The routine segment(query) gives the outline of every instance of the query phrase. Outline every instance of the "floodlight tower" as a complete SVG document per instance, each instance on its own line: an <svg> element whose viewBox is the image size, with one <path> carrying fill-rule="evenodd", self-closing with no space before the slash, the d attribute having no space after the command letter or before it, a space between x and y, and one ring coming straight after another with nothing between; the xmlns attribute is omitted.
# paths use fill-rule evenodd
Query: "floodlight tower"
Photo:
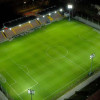
<svg viewBox="0 0 100 100"><path fill-rule="evenodd" d="M67 7L69 11L69 22L70 20L70 11L73 9L73 5L70 4L69 3Z"/></svg>
<svg viewBox="0 0 100 100"><path fill-rule="evenodd" d="M30 94L31 96L31 100L32 100L32 95L34 95L35 93L35 91L30 89L28 89L28 94Z"/></svg>
<svg viewBox="0 0 100 100"><path fill-rule="evenodd" d="M89 75L93 74L92 73L92 71L93 59L95 56L95 54L91 54L90 57L91 61L91 65Z"/></svg>

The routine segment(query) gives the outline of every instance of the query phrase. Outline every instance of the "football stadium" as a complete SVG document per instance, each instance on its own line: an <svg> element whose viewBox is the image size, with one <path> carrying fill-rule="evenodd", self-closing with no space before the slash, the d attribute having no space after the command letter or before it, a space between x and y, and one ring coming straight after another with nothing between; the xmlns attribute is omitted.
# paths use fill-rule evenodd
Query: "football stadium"
<svg viewBox="0 0 100 100"><path fill-rule="evenodd" d="M44 15L41 15L36 18L31 20L24 23L20 23L20 24L13 27L7 27L1 30L0 33L0 83L2 87L3 92L5 92L7 97L11 100L31 100L33 97L33 100L55 100L79 84L84 80L88 78L92 72L96 72L99 68L100 62L99 63L100 53L100 31L88 25L78 21L73 18L70 18L70 13L66 14L62 8L59 9L48 13ZM94 59L90 60L90 54L95 55ZM65 14L67 16L64 16L64 12ZM31 95L29 94L33 94L33 96Z"/></svg>

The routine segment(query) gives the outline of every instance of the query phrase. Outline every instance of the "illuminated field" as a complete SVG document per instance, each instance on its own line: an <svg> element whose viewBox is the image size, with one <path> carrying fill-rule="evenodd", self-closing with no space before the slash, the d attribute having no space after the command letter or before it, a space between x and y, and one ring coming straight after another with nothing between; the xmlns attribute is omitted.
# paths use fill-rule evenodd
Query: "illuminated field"
<svg viewBox="0 0 100 100"><path fill-rule="evenodd" d="M19 37L10 42L7 42L0 44L0 79L3 86L14 100L30 100L31 96L27 93L27 90L31 88L31 89L35 90L36 93L33 97L34 100L50 100L59 94L63 91L67 90L67 88L76 82L84 77L88 74L91 63L91 61L89 57L91 53L95 53L96 55L94 62L93 69L97 68L100 64L99 65L100 51L100 35L98 31L88 26L78 22L74 21L68 22L68 21L64 19L64 20L57 22L56 22L37 30L34 32L23 37Z"/></svg>

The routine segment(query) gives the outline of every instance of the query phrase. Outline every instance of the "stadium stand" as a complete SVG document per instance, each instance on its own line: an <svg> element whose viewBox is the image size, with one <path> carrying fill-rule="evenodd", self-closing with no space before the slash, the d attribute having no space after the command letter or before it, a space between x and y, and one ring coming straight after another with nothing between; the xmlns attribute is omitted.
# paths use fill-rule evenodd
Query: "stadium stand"
<svg viewBox="0 0 100 100"><path fill-rule="evenodd" d="M33 28L34 27L30 24L32 23L24 23L26 24L21 24L18 26L16 26L12 28L13 32L17 35L29 30Z"/></svg>
<svg viewBox="0 0 100 100"><path fill-rule="evenodd" d="M52 17L54 21L58 20L62 18L61 14L59 12L55 12L53 13L52 13L51 17Z"/></svg>
<svg viewBox="0 0 100 100"><path fill-rule="evenodd" d="M6 35L8 39L9 37L9 39L13 37L15 34L12 30L13 29L8 29L4 30L4 31Z"/></svg>
<svg viewBox="0 0 100 100"><path fill-rule="evenodd" d="M35 19L31 21L32 26L35 28L40 26L39 22Z"/></svg>
<svg viewBox="0 0 100 100"><path fill-rule="evenodd" d="M6 38L3 32L0 32L0 42L4 42L6 39Z"/></svg>
<svg viewBox="0 0 100 100"><path fill-rule="evenodd" d="M21 19L18 20L20 21L18 22L17 23L15 19L16 24L13 25L16 25L11 27L10 24L7 28L6 26L6 30L5 28L1 31L0 32L0 42L5 42L3 41L10 40L12 38L13 38L22 34L22 35L27 33L28 31L28 33L32 30L33 32L33 30L38 28L44 25L46 25L52 22L62 19L63 17L60 13L59 11L52 11L54 12L50 12L49 14L42 15L38 14L37 18L32 17L31 16L29 21L28 18L26 18L22 19L22 22ZM27 22L23 22L24 20ZM14 23L14 22L15 21L11 22ZM11 28L8 28L9 26Z"/></svg>
<svg viewBox="0 0 100 100"><path fill-rule="evenodd" d="M49 15L47 15L47 16L51 23L53 20L53 18Z"/></svg>
<svg viewBox="0 0 100 100"><path fill-rule="evenodd" d="M47 25L45 24L50 23L49 18L48 20L47 16L41 16L39 18L39 22L43 25Z"/></svg>

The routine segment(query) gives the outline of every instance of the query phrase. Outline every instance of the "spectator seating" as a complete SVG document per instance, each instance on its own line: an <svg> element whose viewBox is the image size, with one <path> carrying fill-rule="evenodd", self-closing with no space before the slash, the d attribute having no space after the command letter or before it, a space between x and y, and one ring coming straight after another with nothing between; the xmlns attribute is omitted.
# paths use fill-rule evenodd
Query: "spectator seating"
<svg viewBox="0 0 100 100"><path fill-rule="evenodd" d="M13 29L9 30L11 29L8 29L4 30L4 31L6 35L8 39L9 37L9 39L13 37L15 34L12 30Z"/></svg>
<svg viewBox="0 0 100 100"><path fill-rule="evenodd" d="M35 19L31 21L32 26L35 28L40 26L40 23Z"/></svg>
<svg viewBox="0 0 100 100"><path fill-rule="evenodd" d="M16 26L12 28L13 32L17 35L29 30L33 28L34 27L30 24L32 23L26 23L18 26Z"/></svg>
<svg viewBox="0 0 100 100"><path fill-rule="evenodd" d="M40 19L39 20L42 25L44 25L50 22L48 18L46 17L48 16L43 16L45 17L42 16L38 18Z"/></svg>
<svg viewBox="0 0 100 100"><path fill-rule="evenodd" d="M8 29L9 28L2 30L4 31L0 31L0 42L2 42L9 39L13 38L15 36L26 32L27 34L27 32L39 27L43 25L45 25L51 22L56 21L64 17L59 13L61 12L57 11L55 12L50 13L52 14L41 16L43 15L38 15L40 16L36 19L31 20L28 22L15 26Z"/></svg>
<svg viewBox="0 0 100 100"><path fill-rule="evenodd" d="M2 31L1 33L0 31L0 42L2 42L6 40L7 39Z"/></svg>
<svg viewBox="0 0 100 100"><path fill-rule="evenodd" d="M47 15L47 16L51 23L52 21L53 23L53 18L51 16Z"/></svg>
<svg viewBox="0 0 100 100"><path fill-rule="evenodd" d="M62 17L60 13L58 12L54 13L53 12L51 16L55 21L61 19Z"/></svg>

